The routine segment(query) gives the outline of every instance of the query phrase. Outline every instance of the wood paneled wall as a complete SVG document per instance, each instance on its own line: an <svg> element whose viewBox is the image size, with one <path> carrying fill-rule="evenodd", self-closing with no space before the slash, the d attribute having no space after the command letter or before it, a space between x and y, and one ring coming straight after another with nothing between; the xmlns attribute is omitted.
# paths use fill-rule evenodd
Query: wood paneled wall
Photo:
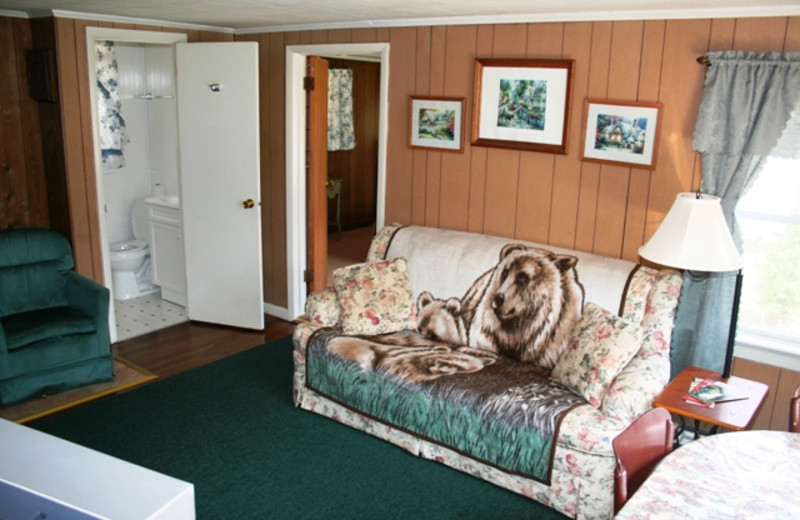
<svg viewBox="0 0 800 520"><path fill-rule="evenodd" d="M285 192L285 46L292 44L390 42L389 135L385 221L496 234L637 261L637 250L656 229L679 192L698 190L701 174L699 157L691 149L692 132L703 85L704 68L694 60L709 51L732 49L787 52L800 50L800 17L484 25L325 30L247 35L236 39L259 41L262 60L262 158L270 160L262 184L273 187L281 198ZM567 155L487 148L468 145L462 154L414 150L407 148L409 95L464 97L467 101L466 125L471 123L472 113L474 60L478 57L539 58L567 58L575 60L575 82L570 119L570 147ZM582 162L578 159L585 97L662 102L664 108L657 169L653 171ZM285 287L285 270L273 271L272 290ZM285 207L272 192L270 208L283 212ZM273 230L274 245L285 243L280 230ZM285 303L272 292L276 305ZM277 214L272 222L283 222Z"/></svg>
<svg viewBox="0 0 800 520"><path fill-rule="evenodd" d="M277 306L286 306L285 151L285 47L292 44L390 42L389 137L385 220L489 233L636 260L638 247L654 232L678 192L699 188L701 163L691 147L691 137L705 71L694 59L711 50L800 51L800 17L755 18L484 25L325 30L243 35L235 39L258 41L260 50L262 188L266 301ZM408 102L409 95L437 95L467 98L466 124L471 121L473 67L476 57L565 58L575 59L575 83L570 120L570 147L567 155L473 147L468 142L463 154L413 150L407 148ZM98 280L102 280L89 115L84 29L90 25L174 31L168 28L59 19L50 20L57 57L65 193L45 194L65 202L78 270ZM663 102L664 109L657 170L652 171L580 162L578 156L585 97ZM230 40L230 35L188 30L190 41ZM0 64L21 71L18 60L11 63L5 43ZM3 43L8 29L27 22L3 19ZM42 126L42 134L59 133ZM4 158L11 146L3 142Z"/></svg>
<svg viewBox="0 0 800 520"><path fill-rule="evenodd" d="M0 229L27 227L49 227L50 223L41 132L39 122L39 104L31 98L27 73L26 57L27 51L33 48L33 36L30 22L25 19L0 17L0 114L0 212Z"/></svg>

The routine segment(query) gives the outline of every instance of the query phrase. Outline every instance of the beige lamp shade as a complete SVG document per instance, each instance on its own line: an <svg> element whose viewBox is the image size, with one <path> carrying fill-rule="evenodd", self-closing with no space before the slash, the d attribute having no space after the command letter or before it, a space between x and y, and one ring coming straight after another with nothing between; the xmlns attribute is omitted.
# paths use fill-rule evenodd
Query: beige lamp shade
<svg viewBox="0 0 800 520"><path fill-rule="evenodd" d="M639 249L639 254L643 258L660 265L681 269L699 271L718 272L739 270L744 262L735 245L723 213L719 197L697 193L680 193L659 228L650 240Z"/></svg>

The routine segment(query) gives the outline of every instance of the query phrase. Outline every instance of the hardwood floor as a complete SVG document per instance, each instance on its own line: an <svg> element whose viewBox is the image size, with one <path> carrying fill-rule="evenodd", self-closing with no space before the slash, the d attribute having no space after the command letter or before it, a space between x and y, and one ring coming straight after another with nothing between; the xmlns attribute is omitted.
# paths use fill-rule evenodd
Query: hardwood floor
<svg viewBox="0 0 800 520"><path fill-rule="evenodd" d="M265 316L265 330L256 331L196 322L187 322L141 336L115 343L112 347L113 354L120 357L154 373L162 378L171 376L280 338L293 333L294 324L271 316Z"/></svg>

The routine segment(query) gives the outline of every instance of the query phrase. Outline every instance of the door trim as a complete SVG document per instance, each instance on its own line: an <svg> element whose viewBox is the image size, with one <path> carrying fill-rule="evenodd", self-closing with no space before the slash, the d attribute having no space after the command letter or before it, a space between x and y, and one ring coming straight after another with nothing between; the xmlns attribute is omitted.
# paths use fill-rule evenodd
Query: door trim
<svg viewBox="0 0 800 520"><path fill-rule="evenodd" d="M303 315L307 290L302 277L307 261L306 202L305 198L306 188L305 170L306 158L306 111L303 81L306 70L306 56L313 55L327 57L339 57L346 55L370 56L380 60L381 67L380 75L378 155L376 201L376 226L378 230L384 226L385 210L386 162L388 132L389 43L366 43L362 44L338 44L292 45L286 47L286 180L287 234L287 308L290 319Z"/></svg>
<svg viewBox="0 0 800 520"><path fill-rule="evenodd" d="M93 142L93 153L97 199L97 212L100 234L100 250L102 262L104 286L113 291L108 240L105 215L105 197L99 137L99 123L97 111L97 85L95 67L95 42L109 40L118 42L171 45L188 42L187 34L110 28L102 27L86 27L87 64L88 74L87 79L90 97L92 138ZM109 323L111 343L116 343L117 337L113 292L109 306Z"/></svg>

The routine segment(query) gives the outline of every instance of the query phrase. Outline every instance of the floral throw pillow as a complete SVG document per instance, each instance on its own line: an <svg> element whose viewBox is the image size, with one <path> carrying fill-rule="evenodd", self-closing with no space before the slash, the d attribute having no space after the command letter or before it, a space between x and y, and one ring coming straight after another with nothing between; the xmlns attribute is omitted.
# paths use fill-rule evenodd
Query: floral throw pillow
<svg viewBox="0 0 800 520"><path fill-rule="evenodd" d="M604 395L610 384L641 348L643 332L640 327L590 302L586 302L582 317L574 328L567 347L553 369L552 376L561 383L583 397L595 408L600 407Z"/></svg>
<svg viewBox="0 0 800 520"><path fill-rule="evenodd" d="M335 270L333 274L335 288L341 311L340 321L344 333L370 335L387 333L407 329L412 330L416 328L416 308L414 302L405 258L399 257L394 259L353 265Z"/></svg>

